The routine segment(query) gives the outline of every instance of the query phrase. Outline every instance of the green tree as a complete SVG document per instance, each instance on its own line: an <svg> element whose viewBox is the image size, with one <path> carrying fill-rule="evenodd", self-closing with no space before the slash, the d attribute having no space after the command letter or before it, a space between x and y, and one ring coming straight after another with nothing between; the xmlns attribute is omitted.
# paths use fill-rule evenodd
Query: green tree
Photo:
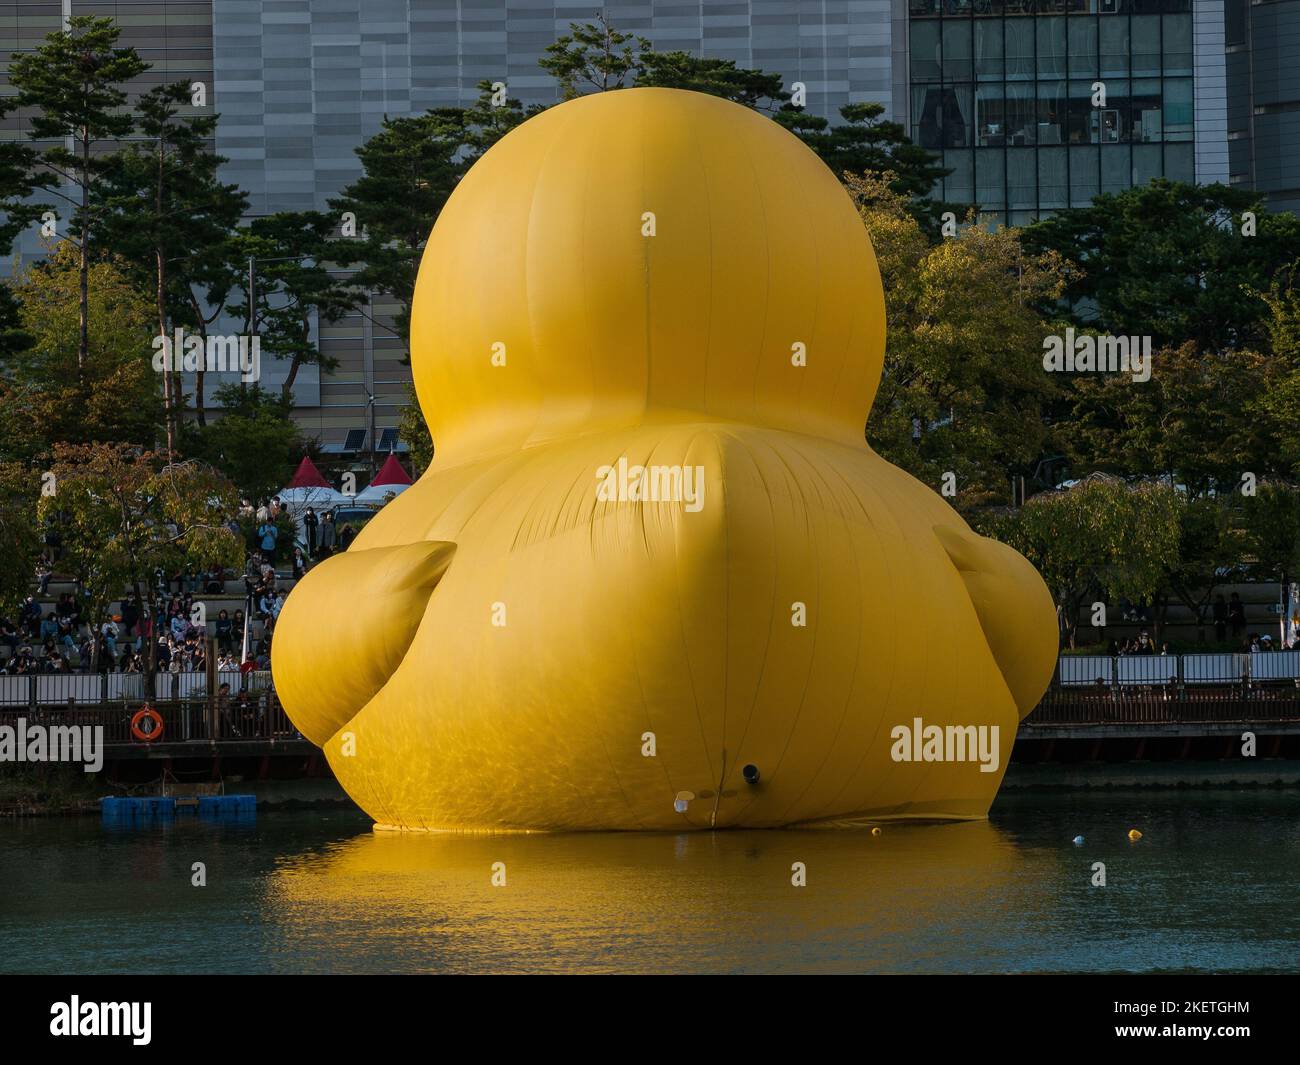
<svg viewBox="0 0 1300 1065"><path fill-rule="evenodd" d="M0 141L0 254L7 255L20 231L42 214L46 207L31 200L38 190L50 186L55 181L54 174L38 169L39 157L35 150L19 141ZM5 118L18 106L13 98L0 99L0 120Z"/></svg>
<svg viewBox="0 0 1300 1065"><path fill-rule="evenodd" d="M539 63L559 84L564 101L575 98L587 91L606 91L631 85L645 70L641 57L653 47L647 39L615 30L602 12L597 12L595 23L570 23L570 32L549 45Z"/></svg>
<svg viewBox="0 0 1300 1065"><path fill-rule="evenodd" d="M1266 481L1256 485L1255 494L1242 499L1241 512L1245 542L1258 579L1294 580L1300 573L1300 491L1294 485L1279 481Z"/></svg>
<svg viewBox="0 0 1300 1065"><path fill-rule="evenodd" d="M1206 611L1218 586L1243 577L1246 573L1242 564L1246 549L1239 511L1231 497L1202 496L1198 498L1180 499L1178 508L1179 530L1178 552L1167 565L1154 601L1157 634L1163 629L1171 600L1179 603L1191 612L1200 627L1207 621Z"/></svg>
<svg viewBox="0 0 1300 1065"><path fill-rule="evenodd" d="M0 366L7 366L14 356L30 347L33 338L22 326L21 309L8 280L0 280Z"/></svg>
<svg viewBox="0 0 1300 1065"><path fill-rule="evenodd" d="M1274 469L1292 481L1300 477L1300 287L1296 284L1300 270L1290 270L1279 276L1264 298L1269 308L1269 316L1264 325L1267 356L1264 368L1264 381L1248 402L1245 416L1254 419L1265 442L1242 463L1242 470L1270 472Z"/></svg>
<svg viewBox="0 0 1300 1065"><path fill-rule="evenodd" d="M248 323L248 334L260 336L263 355L288 360L289 366L282 388L283 401L288 404L300 367L312 363L327 371L337 365L312 338L313 316L321 322L334 322L356 307L359 297L355 287L332 272L326 261L331 251L334 221L321 212L284 212L255 219L239 233L236 245L242 259L252 259L256 265L254 314L250 319L246 278L242 302L234 301L227 306L230 313L243 316Z"/></svg>
<svg viewBox="0 0 1300 1065"><path fill-rule="evenodd" d="M147 608L146 617L156 617L159 595L155 569L169 573L183 567L204 568L215 565L237 568L243 561L243 547L238 535L229 528L238 504L232 484L211 468L194 460L169 463L151 452L112 444L56 445L53 469L58 492L39 501L38 512L42 519L57 514L63 538L64 564L81 583L92 620L101 617L124 588L130 588ZM146 695L153 700L156 665L156 637L147 646Z"/></svg>
<svg viewBox="0 0 1300 1065"><path fill-rule="evenodd" d="M28 592L42 546L36 515L42 482L39 474L26 462L4 461L0 463L0 615L11 618Z"/></svg>
<svg viewBox="0 0 1300 1065"><path fill-rule="evenodd" d="M343 267L358 266L349 279L359 293L367 291L387 293L395 299L399 309L394 320L396 335L409 344L410 321L415 282L424 245L441 210L465 169L461 155L467 134L463 112L443 111L412 117L384 119L381 130L356 150L364 173L329 204L339 217L343 235L330 246L329 259Z"/></svg>
<svg viewBox="0 0 1300 1065"><path fill-rule="evenodd" d="M589 91L609 91L631 86L686 89L720 97L768 113L812 148L837 175L846 172L882 175L889 172L894 190L912 199L910 208L935 232L943 206L927 198L936 181L951 171L938 165L938 156L910 142L902 124L879 120L885 109L878 103L853 103L840 109L842 123L834 126L825 118L796 107L779 74L739 67L733 60L697 56L685 51L658 52L647 39L616 30L600 12L593 23L570 23L570 32L557 39L539 62L556 80L566 101Z"/></svg>
<svg viewBox="0 0 1300 1065"><path fill-rule="evenodd" d="M31 199L35 192L54 183L54 174L37 170L38 155L34 150L20 141L0 141L0 256L8 256L14 241L22 230L46 209ZM0 367L12 356L30 346L31 338L21 327L21 318L17 302L7 281L0 281ZM0 103L0 121L16 108L13 99L2 99Z"/></svg>
<svg viewBox="0 0 1300 1065"><path fill-rule="evenodd" d="M1129 478L1162 473L1183 486L1194 497L1235 488L1245 470L1261 475L1280 472L1285 463L1271 431L1273 424L1259 409L1271 389L1276 370L1265 356L1251 350L1226 348L1218 352L1199 352L1191 342L1153 352L1150 381L1135 382L1125 374L1063 374L1066 399L1056 407L1060 418L1055 438L1076 469L1105 471ZM1288 420L1293 426L1297 415L1291 411Z"/></svg>
<svg viewBox="0 0 1300 1065"><path fill-rule="evenodd" d="M1020 245L1016 231L968 226L955 238L933 245L909 208L908 198L893 188L889 175L845 176L873 243L884 286L888 327L884 371L867 425L867 440L885 457L937 489L945 472L955 473L962 507L1004 498L1010 475L1032 467L1048 437L1042 414L1055 386L1042 371L1040 340L1044 327L1035 305L1060 291L1059 264L1052 254L1030 255Z"/></svg>
<svg viewBox="0 0 1300 1065"><path fill-rule="evenodd" d="M791 100L791 94L784 90L782 76L755 69L738 67L734 60L699 56L683 51L658 52L648 51L641 55L643 70L636 79L637 87L654 87L690 90L720 97L753 109L774 113Z"/></svg>
<svg viewBox="0 0 1300 1065"><path fill-rule="evenodd" d="M935 183L952 171L941 166L937 155L913 143L900 122L880 121L885 109L880 103L853 103L840 108L842 123L834 126L824 117L787 106L777 113L776 119L799 136L838 176L847 173L880 177L888 174L890 189L908 199L908 210L920 219L931 234L938 235L941 212L950 210L959 217L966 214L964 205L946 205L929 198Z"/></svg>
<svg viewBox="0 0 1300 1065"><path fill-rule="evenodd" d="M268 498L284 486L292 470L295 456L303 449L303 440L291 416L292 404L284 394L277 396L255 385L246 389L232 384L217 389L216 398L223 408L223 416L204 425L187 424L183 429L184 452L217 469L236 486L242 498L252 501Z"/></svg>
<svg viewBox="0 0 1300 1065"><path fill-rule="evenodd" d="M29 121L29 135L34 141L57 142L40 151L40 163L67 187L54 189L55 195L74 208L67 234L77 248L79 268L79 336L76 350L78 374L84 371L89 355L89 270L99 217L93 205L97 185L112 162L100 149L104 144L128 136L134 124L123 85L150 68L132 48L116 48L120 32L110 17L72 15L64 28L47 35L43 44L31 52L19 55L10 63L9 81L18 91L14 104L34 111Z"/></svg>
<svg viewBox="0 0 1300 1065"><path fill-rule="evenodd" d="M492 81L484 80L478 84L479 95L475 102L463 109L445 108L434 112L449 122L458 123L460 130L461 148L460 157L462 173L475 161L501 139L528 118L546 109L543 105L535 105L525 108L517 98L506 96Z"/></svg>
<svg viewBox="0 0 1300 1065"><path fill-rule="evenodd" d="M86 356L79 364L79 324L87 320L81 315L79 255L75 246L64 242L52 248L48 257L19 274L16 280L23 326L33 339L32 346L10 359L11 405L9 420L20 420L34 429L28 454L53 442L84 443L109 440L152 446L162 419L159 383L150 362L153 327L151 302L132 283L120 260L92 262L88 275L89 334Z"/></svg>
<svg viewBox="0 0 1300 1065"><path fill-rule="evenodd" d="M205 340L208 321L199 294L211 281L213 271L229 261L231 235L247 206L247 194L218 180L218 168L225 160L209 149L217 124L217 115L183 115L181 109L189 105L192 91L186 82L157 86L142 95L136 105L141 139L110 158L97 195L102 208L101 236L131 267L142 286L153 292L158 336L171 338L176 325L197 330ZM180 378L167 365L163 377L167 449L174 452L183 403ZM195 400L200 422L204 420L203 400L205 367L197 371Z"/></svg>
<svg viewBox="0 0 1300 1065"><path fill-rule="evenodd" d="M1276 273L1300 261L1300 220L1291 214L1268 214L1258 194L1220 185L1196 186L1159 179L1146 185L1096 197L1091 206L1059 212L1026 228L1024 244L1034 251L1054 250L1073 266L1065 293L1075 325L1117 335L1151 336L1155 347L1175 347L1190 341L1199 352L1260 343L1268 306L1263 297ZM1242 235L1244 213L1255 214L1256 234Z"/></svg>
<svg viewBox="0 0 1300 1065"><path fill-rule="evenodd" d="M414 475L417 479L428 467L433 458L434 448L429 429L423 415L414 386L408 385L407 403L403 408L400 416L398 430L399 438L407 444Z"/></svg>
<svg viewBox="0 0 1300 1065"><path fill-rule="evenodd" d="M1174 488L1149 482L1132 486L1104 475L1094 475L1066 490L1042 493L1030 499L1023 508L1010 512L983 512L976 521L981 530L1019 550L1039 570L1054 598L1064 639L1074 648L1080 611L1097 595L1112 600L1124 597L1134 600L1153 599L1178 556L1180 495ZM1155 639L1159 644L1161 633L1157 625Z"/></svg>
<svg viewBox="0 0 1300 1065"><path fill-rule="evenodd" d="M589 91L606 91L632 86L684 89L719 96L752 108L774 112L791 99L779 74L738 67L734 60L697 56L685 51L657 52L647 39L616 30L601 12L593 23L570 23L570 32L549 45L539 64L555 78L566 101Z"/></svg>

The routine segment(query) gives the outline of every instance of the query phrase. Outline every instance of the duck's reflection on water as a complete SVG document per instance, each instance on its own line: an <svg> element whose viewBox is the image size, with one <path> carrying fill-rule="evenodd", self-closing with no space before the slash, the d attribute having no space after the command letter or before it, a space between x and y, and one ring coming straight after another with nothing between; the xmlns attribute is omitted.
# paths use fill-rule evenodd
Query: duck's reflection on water
<svg viewBox="0 0 1300 1065"><path fill-rule="evenodd" d="M336 956L338 968L401 971L599 970L830 971L989 967L1004 946L983 933L962 944L971 928L1024 927L1054 894L1060 871L1060 852L1015 844L1000 829L984 821L957 824L897 826L875 837L867 831L820 831L486 836L368 833L281 864L266 882L267 934L281 936L286 969L300 951L318 960ZM807 886L794 886L801 862Z"/></svg>

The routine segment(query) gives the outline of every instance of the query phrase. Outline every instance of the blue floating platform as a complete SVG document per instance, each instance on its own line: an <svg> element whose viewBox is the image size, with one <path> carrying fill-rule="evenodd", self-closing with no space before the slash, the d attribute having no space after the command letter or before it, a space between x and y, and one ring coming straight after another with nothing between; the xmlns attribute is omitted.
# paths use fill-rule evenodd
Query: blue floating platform
<svg viewBox="0 0 1300 1065"><path fill-rule="evenodd" d="M223 796L203 796L198 799L198 812L200 817L219 818L250 818L256 815L256 797L252 795L225 795Z"/></svg>
<svg viewBox="0 0 1300 1065"><path fill-rule="evenodd" d="M175 798L150 796L152 797L107 797L101 800L101 815L106 820L129 820L173 817L176 812L176 802Z"/></svg>
<svg viewBox="0 0 1300 1065"><path fill-rule="evenodd" d="M178 811L176 797L150 797L106 797L101 800L101 816L103 821L117 824L136 821L173 819ZM256 796L252 795L200 796L197 803L197 812L200 817L210 819L253 819L256 814ZM194 805L181 806L182 813L196 809Z"/></svg>

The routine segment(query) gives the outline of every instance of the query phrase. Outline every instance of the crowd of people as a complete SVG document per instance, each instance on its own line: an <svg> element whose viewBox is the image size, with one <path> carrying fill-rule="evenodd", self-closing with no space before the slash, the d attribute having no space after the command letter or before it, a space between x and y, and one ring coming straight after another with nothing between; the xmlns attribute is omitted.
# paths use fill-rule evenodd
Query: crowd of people
<svg viewBox="0 0 1300 1065"><path fill-rule="evenodd" d="M210 632L203 612L195 610L195 594L186 592L160 600L152 618L133 592L122 599L114 612L92 627L86 620L74 594L63 592L54 608L44 614L32 595L25 600L17 624L0 617L0 648L4 655L0 675L87 672L93 668L99 672L142 673L148 669L149 641L155 641L155 668L159 673L204 672L211 654L218 670L268 669L273 620L270 614L261 634L251 640L247 656L240 662L247 622L244 609L219 609Z"/></svg>
<svg viewBox="0 0 1300 1065"><path fill-rule="evenodd" d="M1114 639L1110 641L1109 653L1112 657L1117 656L1142 655L1169 655L1169 643L1163 643L1158 650L1147 631L1142 631L1138 636L1120 641Z"/></svg>
<svg viewBox="0 0 1300 1065"><path fill-rule="evenodd" d="M1113 639L1109 642L1108 654L1113 657L1141 655L1171 655L1170 645L1166 642L1157 649L1148 632L1143 631L1138 635L1121 641ZM1300 631L1289 641L1285 641L1280 638L1275 641L1271 635L1251 632L1240 645L1240 651L1244 653L1253 653L1286 650L1300 650Z"/></svg>
<svg viewBox="0 0 1300 1065"><path fill-rule="evenodd" d="M1256 632L1244 636L1246 625L1245 605L1236 591L1226 598L1221 594L1215 596L1212 609L1216 641L1221 645L1229 642L1229 635L1242 653L1254 653L1283 650L1300 650L1300 631L1289 641ZM1163 643L1158 649L1145 628L1138 635L1121 640L1113 639L1109 642L1108 654L1113 657L1139 655L1167 655L1171 653L1169 643ZM1124 621L1149 621L1149 604L1140 601L1135 604L1126 599L1120 599L1121 615Z"/></svg>
<svg viewBox="0 0 1300 1065"><path fill-rule="evenodd" d="M154 574L157 607L152 617L135 593L127 593L106 616L91 618L82 591L60 593L51 609L41 605L57 572L62 540L54 527L46 532L45 549L33 575L37 591L25 598L15 618L0 617L0 675L100 672L141 673L147 671L150 640L155 643L155 668L159 673L204 672L212 655L218 670L268 670L275 625L288 593L276 564L296 581L317 561L349 546L357 532L350 523L339 528L333 510L319 515L309 506L302 519L302 542L287 536L278 520L284 511L278 496L255 508L245 500L229 528L243 536L241 520L252 526L255 548L249 550L243 574L234 574L218 566L167 573L159 568ZM221 608L214 617L195 606L205 598L227 595L227 585L241 578L247 610Z"/></svg>

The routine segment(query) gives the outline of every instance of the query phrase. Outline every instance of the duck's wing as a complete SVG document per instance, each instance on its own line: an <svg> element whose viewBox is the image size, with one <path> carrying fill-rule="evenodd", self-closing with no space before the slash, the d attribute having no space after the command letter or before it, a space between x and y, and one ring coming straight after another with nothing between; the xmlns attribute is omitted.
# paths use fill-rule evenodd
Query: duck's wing
<svg viewBox="0 0 1300 1065"><path fill-rule="evenodd" d="M1017 705L1022 719L1035 707L1049 683L1056 662L1059 642L1056 625L1050 623L1055 617L1055 608L1047 587L1033 566L1013 548L955 525L938 524L933 527L936 536L962 578L994 658Z"/></svg>
<svg viewBox="0 0 1300 1065"><path fill-rule="evenodd" d="M426 611L430 596L450 564L456 544L444 541L423 541L406 545L347 551L333 556L310 570L289 595L277 621L272 647L272 671L278 695L295 726L314 743L322 745L358 713L386 683L401 662Z"/></svg>

